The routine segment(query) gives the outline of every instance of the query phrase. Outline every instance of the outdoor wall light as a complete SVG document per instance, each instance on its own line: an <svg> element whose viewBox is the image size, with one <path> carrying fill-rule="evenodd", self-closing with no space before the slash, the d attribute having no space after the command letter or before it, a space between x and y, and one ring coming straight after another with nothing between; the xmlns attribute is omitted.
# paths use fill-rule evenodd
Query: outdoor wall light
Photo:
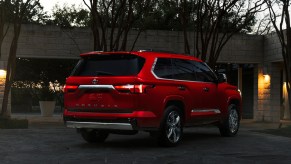
<svg viewBox="0 0 291 164"><path fill-rule="evenodd" d="M0 72L0 77L1 79L5 79L6 77L6 72L7 74L6 70L1 69Z"/></svg>
<svg viewBox="0 0 291 164"><path fill-rule="evenodd" d="M266 67L265 65L263 68L263 74L264 76L269 74L268 69L267 65Z"/></svg>
<svg viewBox="0 0 291 164"><path fill-rule="evenodd" d="M266 82L270 82L270 77L268 67L269 66L265 65L264 64L262 72L264 77L264 81Z"/></svg>
<svg viewBox="0 0 291 164"><path fill-rule="evenodd" d="M266 82L270 82L270 75L266 74L262 76L264 76L264 81Z"/></svg>

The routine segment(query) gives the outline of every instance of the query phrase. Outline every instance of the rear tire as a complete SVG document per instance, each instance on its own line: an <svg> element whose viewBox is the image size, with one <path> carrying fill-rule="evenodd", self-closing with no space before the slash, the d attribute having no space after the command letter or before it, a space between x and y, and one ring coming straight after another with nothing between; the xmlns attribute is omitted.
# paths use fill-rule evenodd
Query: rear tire
<svg viewBox="0 0 291 164"><path fill-rule="evenodd" d="M87 129L81 129L80 131L81 133L81 137L82 135L83 139L89 143L100 143L104 142L107 138L109 134L109 133L103 130Z"/></svg>
<svg viewBox="0 0 291 164"><path fill-rule="evenodd" d="M180 109L175 106L170 106L166 108L165 112L164 117L162 120L159 133L158 134L158 141L160 145L169 147L176 146L181 140L183 132L182 121L182 116L179 110Z"/></svg>
<svg viewBox="0 0 291 164"><path fill-rule="evenodd" d="M236 105L234 104L232 104L228 106L228 115L226 119L219 125L220 134L225 137L232 137L236 135L239 129L240 124L240 120L238 112L238 109Z"/></svg>

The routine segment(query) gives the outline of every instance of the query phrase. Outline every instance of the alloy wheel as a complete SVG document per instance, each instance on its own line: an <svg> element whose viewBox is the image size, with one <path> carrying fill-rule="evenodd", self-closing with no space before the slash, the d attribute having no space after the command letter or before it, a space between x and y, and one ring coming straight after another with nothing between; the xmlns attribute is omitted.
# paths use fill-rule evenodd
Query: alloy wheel
<svg viewBox="0 0 291 164"><path fill-rule="evenodd" d="M231 133L233 133L237 131L238 127L238 120L239 120L237 111L234 107L234 109L231 109L229 115L229 129Z"/></svg>
<svg viewBox="0 0 291 164"><path fill-rule="evenodd" d="M168 139L171 143L175 143L178 142L181 136L181 118L178 112L177 111L174 111L170 112L167 118L167 122L166 124L167 126L166 131L166 135Z"/></svg>

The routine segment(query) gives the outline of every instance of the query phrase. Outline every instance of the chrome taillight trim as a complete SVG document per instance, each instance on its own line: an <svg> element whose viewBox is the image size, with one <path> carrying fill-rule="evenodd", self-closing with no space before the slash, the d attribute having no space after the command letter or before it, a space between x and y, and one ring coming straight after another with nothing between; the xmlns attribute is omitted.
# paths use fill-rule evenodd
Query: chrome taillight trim
<svg viewBox="0 0 291 164"><path fill-rule="evenodd" d="M78 89L113 89L114 91L115 87L114 89L113 85L79 85Z"/></svg>

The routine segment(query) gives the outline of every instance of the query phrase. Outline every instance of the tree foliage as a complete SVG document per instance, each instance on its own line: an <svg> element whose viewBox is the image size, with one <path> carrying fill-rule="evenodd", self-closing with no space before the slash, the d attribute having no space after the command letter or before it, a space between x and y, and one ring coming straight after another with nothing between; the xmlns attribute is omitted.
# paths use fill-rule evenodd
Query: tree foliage
<svg viewBox="0 0 291 164"><path fill-rule="evenodd" d="M18 16L19 18L19 13L16 11L18 11L22 13L25 11L20 11L23 6L24 5L19 5L20 1L14 0L0 0L0 44L1 46L2 44L4 39L10 27L14 22L14 21ZM38 1L35 1L34 4L30 4L31 7L33 5L37 7L31 8L29 10L29 14L27 11L25 16L24 14L21 19L22 19L22 23L37 23L39 24L44 22L46 18L45 13L41 11L43 8ZM0 45L0 58L1 58L2 54L2 48Z"/></svg>
<svg viewBox="0 0 291 164"><path fill-rule="evenodd" d="M269 14L265 14L264 16L258 19L257 17L257 20L256 25L255 25L253 30L252 33L256 35L264 35L268 34L273 31L275 30L273 29L271 19L269 18Z"/></svg>
<svg viewBox="0 0 291 164"><path fill-rule="evenodd" d="M55 8L53 16L54 18L53 23L63 27L80 26L90 26L93 34L94 42L94 50L126 50L129 30L137 29L138 31L133 47L140 33L144 30L150 29L157 30L168 30L183 31L184 37L185 53L190 54L191 47L193 47L195 56L205 61L208 59L209 65L214 65L218 58L222 49L232 36L237 33L246 33L252 31L252 27L256 21L255 15L262 10L261 6L264 0L247 0L243 1L239 0L144 0L140 1L126 0L82 0L89 11L77 9L73 7ZM195 31L195 45L189 45L188 41L189 37L188 31ZM81 23L77 20L82 20L85 22Z"/></svg>
<svg viewBox="0 0 291 164"><path fill-rule="evenodd" d="M13 80L15 72L16 63L16 59L17 45L21 29L21 27L22 23L26 23L36 19L37 16L40 12L42 8L39 2L39 0L28 0L24 1L20 0L2 0L0 4L6 6L0 8L1 9L0 13L5 15L1 15L2 18L4 18L2 22L1 26L5 27L5 24L11 24L13 27L13 33L12 42L11 42L8 56L7 67L7 73L6 77L4 93L2 105L2 109L0 115L3 117L7 117L7 113L8 99L9 94ZM3 43L3 39L0 45L1 47ZM6 29L4 28L0 30ZM2 32L5 34L6 30L5 32Z"/></svg>
<svg viewBox="0 0 291 164"><path fill-rule="evenodd" d="M195 14L194 20L195 24L194 30L195 32L195 56L200 58L205 62L207 59L207 55L208 53L208 62L211 67L214 67L223 48L229 40L234 34L250 32L252 30L251 28L255 22L255 17L257 13L263 11L262 5L264 1L260 0L247 0L243 1L239 0L196 0L195 3L196 8L194 12Z"/></svg>
<svg viewBox="0 0 291 164"><path fill-rule="evenodd" d="M1 19L1 23L14 23L14 21L17 17L17 14L24 13L26 14L21 16L22 22L23 23L42 23L46 13L43 12L43 5L42 7L39 1L34 1L28 2L27 6L29 11L24 11L23 7L25 6L26 2L19 0L2 0L0 1Z"/></svg>
<svg viewBox="0 0 291 164"><path fill-rule="evenodd" d="M133 24L139 24L141 28L140 29L141 31L143 25L141 20L145 18L148 14L153 5L152 1L146 0L135 1L133 0L82 0L90 11L91 23L91 29L93 33L94 43L94 50L105 50L103 51L112 50L126 50L129 31L134 27ZM140 35L138 33L137 37Z"/></svg>
<svg viewBox="0 0 291 164"><path fill-rule="evenodd" d="M51 24L59 26L63 28L82 27L89 27L90 23L90 18L89 11L83 8L78 7L78 8L74 5L69 6L65 5L63 6L55 5L53 9L51 19L46 21L46 24Z"/></svg>
<svg viewBox="0 0 291 164"><path fill-rule="evenodd" d="M156 0L158 1L154 1L155 5L152 8L148 16L145 20L145 25L146 29L155 30L168 30L175 31L182 30L179 20L178 15L178 4L176 0Z"/></svg>

